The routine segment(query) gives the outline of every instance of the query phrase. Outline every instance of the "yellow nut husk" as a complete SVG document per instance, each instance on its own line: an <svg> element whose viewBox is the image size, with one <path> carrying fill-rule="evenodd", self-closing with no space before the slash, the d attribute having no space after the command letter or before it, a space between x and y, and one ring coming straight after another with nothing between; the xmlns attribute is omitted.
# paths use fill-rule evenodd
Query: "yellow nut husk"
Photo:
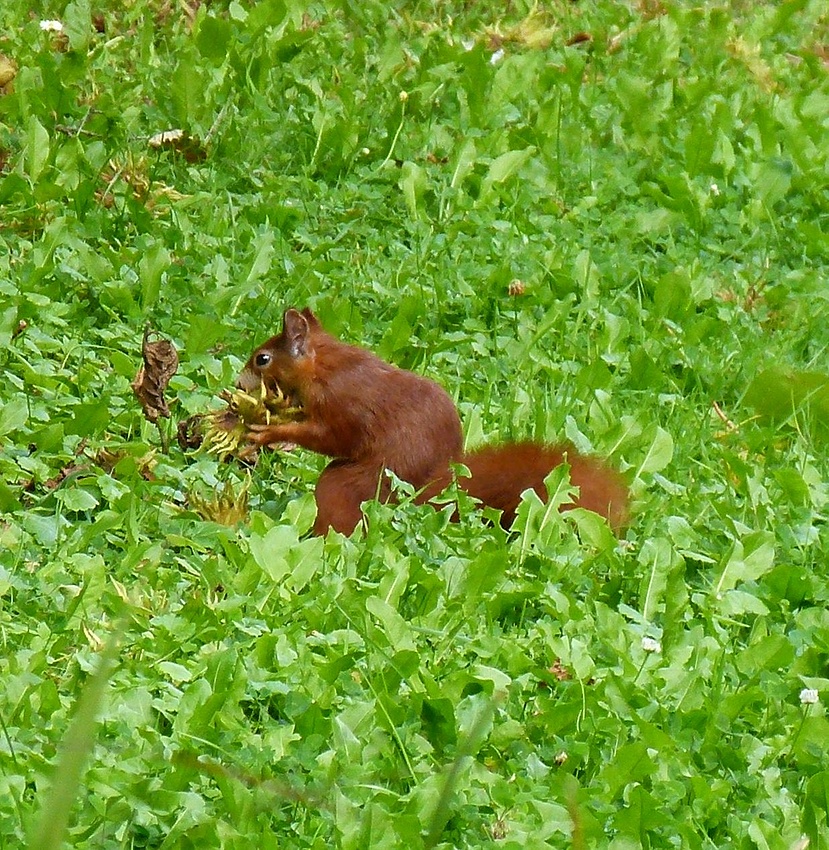
<svg viewBox="0 0 829 850"><path fill-rule="evenodd" d="M301 408L294 405L279 387L275 392L270 392L262 383L258 394L253 394L240 390L224 390L219 397L227 403L227 407L210 413L206 417L206 426L204 444L208 452L224 456L236 453L244 445L251 426L258 424L272 424L296 420L301 414Z"/></svg>

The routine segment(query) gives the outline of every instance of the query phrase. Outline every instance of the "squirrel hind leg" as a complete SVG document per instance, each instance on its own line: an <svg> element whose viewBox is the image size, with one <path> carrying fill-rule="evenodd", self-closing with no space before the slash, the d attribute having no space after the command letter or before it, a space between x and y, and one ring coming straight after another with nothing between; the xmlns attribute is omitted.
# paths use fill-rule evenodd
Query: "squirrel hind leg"
<svg viewBox="0 0 829 850"><path fill-rule="evenodd" d="M362 519L361 503L376 497L380 470L340 460L335 460L328 465L321 475L316 485L315 496L317 507L317 517L313 530L314 535L325 535L330 528L346 535L350 535Z"/></svg>

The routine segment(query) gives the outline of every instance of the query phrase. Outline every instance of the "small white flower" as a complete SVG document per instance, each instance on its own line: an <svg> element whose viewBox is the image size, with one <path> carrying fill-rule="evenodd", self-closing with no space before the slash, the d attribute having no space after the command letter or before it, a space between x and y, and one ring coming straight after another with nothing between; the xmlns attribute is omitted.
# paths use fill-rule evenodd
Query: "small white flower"
<svg viewBox="0 0 829 850"><path fill-rule="evenodd" d="M720 191L718 186L716 183L712 183L710 187L710 191L712 195L716 196L720 196Z"/></svg>
<svg viewBox="0 0 829 850"><path fill-rule="evenodd" d="M474 48L475 44L475 40L471 38L465 38L461 40L462 46L466 52L470 51Z"/></svg>
<svg viewBox="0 0 829 850"><path fill-rule="evenodd" d="M503 49L498 49L491 55L490 60L490 64L494 65L498 63L504 57L505 53Z"/></svg>
<svg viewBox="0 0 829 850"><path fill-rule="evenodd" d="M60 33L64 31L64 26L60 20L40 20L39 25L40 29L45 32L51 32Z"/></svg>
<svg viewBox="0 0 829 850"><path fill-rule="evenodd" d="M650 637L646 636L642 638L642 649L646 652L661 653L662 649L662 646L660 642Z"/></svg>
<svg viewBox="0 0 829 850"><path fill-rule="evenodd" d="M805 705L818 703L818 689L804 688L800 693L800 702Z"/></svg>
<svg viewBox="0 0 829 850"><path fill-rule="evenodd" d="M401 90L398 95L400 102L404 103L408 100L409 96L408 92L404 91L406 90Z"/></svg>

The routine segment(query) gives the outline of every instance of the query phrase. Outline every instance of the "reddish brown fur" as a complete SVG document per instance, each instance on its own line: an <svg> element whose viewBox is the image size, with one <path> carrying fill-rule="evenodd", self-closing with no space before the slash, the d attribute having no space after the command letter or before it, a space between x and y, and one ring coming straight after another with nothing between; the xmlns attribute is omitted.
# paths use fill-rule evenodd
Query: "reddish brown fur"
<svg viewBox="0 0 829 850"><path fill-rule="evenodd" d="M579 506L605 516L613 529L620 530L627 520L627 490L619 475L596 459L582 456L569 446L544 446L532 443L519 443L502 446L486 447L464 457L464 463L470 470L471 478L461 478L459 484L471 495L485 504L503 510L502 522L507 525L513 521L522 491L532 489L543 499L547 498L544 480L551 470L564 461L570 465L570 482L580 490L572 507Z"/></svg>
<svg viewBox="0 0 829 850"><path fill-rule="evenodd" d="M251 439L263 445L287 441L334 458L320 477L315 492L318 514L313 531L322 535L330 528L349 534L361 520L361 503L377 496L386 500L390 490L382 474L384 467L423 491L422 502L442 491L450 481L449 462L461 460L470 470L472 478L459 478L459 484L480 502L503 511L502 523L511 524L523 490L534 489L542 499L547 497L543 482L547 474L565 459L571 466L571 482L581 489L575 504L605 516L616 531L626 523L628 494L620 477L597 460L580 456L571 448L522 443L483 448L462 457L462 434L458 414L450 397L436 383L390 365L364 349L343 343L325 332L311 310L285 312L282 332L255 350L238 380L239 387L252 392L263 382L272 387L275 383L302 405L305 417L301 421L256 427Z"/></svg>
<svg viewBox="0 0 829 850"><path fill-rule="evenodd" d="M307 309L301 313L291 309L285 313L283 331L259 347L250 358L237 383L244 389L255 390L263 379L266 385L276 383L302 405L305 417L300 422L270 425L257 430L254 440L261 444L291 442L334 458L321 477L317 489L318 516L314 531L324 534L329 526L349 534L360 520L359 504L378 495L388 497L388 484L380 477L385 467L417 488L423 488L462 455L462 432L459 418L452 399L435 382L392 366L364 349L343 343L323 331L315 316ZM271 359L265 366L258 365L257 360L263 354Z"/></svg>

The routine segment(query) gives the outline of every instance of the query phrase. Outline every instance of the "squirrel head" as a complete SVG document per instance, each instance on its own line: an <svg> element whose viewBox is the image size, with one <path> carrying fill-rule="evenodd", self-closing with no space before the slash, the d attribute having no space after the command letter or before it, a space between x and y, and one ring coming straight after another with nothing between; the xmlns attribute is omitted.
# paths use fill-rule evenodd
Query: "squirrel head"
<svg viewBox="0 0 829 850"><path fill-rule="evenodd" d="M310 379L314 360L314 333L321 330L320 322L308 307L301 311L291 308L284 313L282 332L266 341L253 352L237 380L237 387L248 392L255 392L263 384L270 393L280 389L291 396Z"/></svg>

